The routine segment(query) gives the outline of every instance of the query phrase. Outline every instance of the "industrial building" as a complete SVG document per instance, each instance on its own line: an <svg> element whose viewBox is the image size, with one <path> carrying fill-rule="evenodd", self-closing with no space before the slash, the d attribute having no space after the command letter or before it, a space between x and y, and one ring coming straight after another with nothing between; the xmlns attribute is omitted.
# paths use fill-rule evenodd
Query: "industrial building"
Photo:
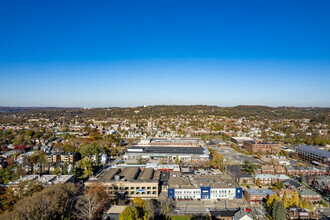
<svg viewBox="0 0 330 220"><path fill-rule="evenodd" d="M170 172L170 175L168 183L168 198L181 199L235 199L242 199L242 188L238 186L235 182L230 176L226 175L221 176L219 175L183 175L180 173Z"/></svg>
<svg viewBox="0 0 330 220"><path fill-rule="evenodd" d="M111 168L103 171L99 176L95 178L90 178L85 184L87 188L96 184L101 184L107 187L108 192L111 197L129 198L133 198L137 197L145 199L157 199L159 192L159 182L161 171L157 170L156 171L152 168L145 168L141 169L140 167L130 167L126 168Z"/></svg>

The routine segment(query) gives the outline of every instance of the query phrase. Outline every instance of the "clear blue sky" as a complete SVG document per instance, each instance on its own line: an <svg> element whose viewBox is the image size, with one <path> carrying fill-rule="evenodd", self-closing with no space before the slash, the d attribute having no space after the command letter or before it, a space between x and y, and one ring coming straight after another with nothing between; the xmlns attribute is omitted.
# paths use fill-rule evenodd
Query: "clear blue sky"
<svg viewBox="0 0 330 220"><path fill-rule="evenodd" d="M158 1L119 1L49 0L31 1L0 0L0 106L87 106L91 107L114 106L131 106L155 104L207 104L223 106L233 106L241 104L279 106L330 106L330 0L264 1L219 1L170 0Z"/></svg>

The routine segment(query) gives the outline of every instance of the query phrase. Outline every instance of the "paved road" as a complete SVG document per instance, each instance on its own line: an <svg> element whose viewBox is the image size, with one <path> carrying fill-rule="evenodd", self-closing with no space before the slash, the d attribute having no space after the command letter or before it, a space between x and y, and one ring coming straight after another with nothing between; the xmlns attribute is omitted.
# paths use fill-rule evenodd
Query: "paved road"
<svg viewBox="0 0 330 220"><path fill-rule="evenodd" d="M217 149L220 154L224 157L226 163L229 164L244 164L244 161L247 160L252 163L260 165L263 164L260 160L251 155L246 155L239 152L238 152L232 148L228 147L225 147Z"/></svg>

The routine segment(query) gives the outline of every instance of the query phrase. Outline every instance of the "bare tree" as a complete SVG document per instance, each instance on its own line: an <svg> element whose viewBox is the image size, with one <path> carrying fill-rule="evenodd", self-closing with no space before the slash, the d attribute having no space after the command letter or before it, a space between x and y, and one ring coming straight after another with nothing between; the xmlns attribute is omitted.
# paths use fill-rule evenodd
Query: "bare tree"
<svg viewBox="0 0 330 220"><path fill-rule="evenodd" d="M77 213L76 211L76 216L81 219L93 219L97 213L97 212L102 205L103 207L103 204L104 200L97 194L87 194L80 196L77 201L76 207Z"/></svg>

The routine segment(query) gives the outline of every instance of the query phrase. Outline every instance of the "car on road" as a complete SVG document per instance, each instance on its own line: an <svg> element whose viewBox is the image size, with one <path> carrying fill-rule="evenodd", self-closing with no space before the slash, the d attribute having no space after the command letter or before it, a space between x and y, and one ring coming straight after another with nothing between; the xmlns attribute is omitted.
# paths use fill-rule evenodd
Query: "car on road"
<svg viewBox="0 0 330 220"><path fill-rule="evenodd" d="M245 211L247 212L251 212L253 210L249 208L248 209L247 207Z"/></svg>

